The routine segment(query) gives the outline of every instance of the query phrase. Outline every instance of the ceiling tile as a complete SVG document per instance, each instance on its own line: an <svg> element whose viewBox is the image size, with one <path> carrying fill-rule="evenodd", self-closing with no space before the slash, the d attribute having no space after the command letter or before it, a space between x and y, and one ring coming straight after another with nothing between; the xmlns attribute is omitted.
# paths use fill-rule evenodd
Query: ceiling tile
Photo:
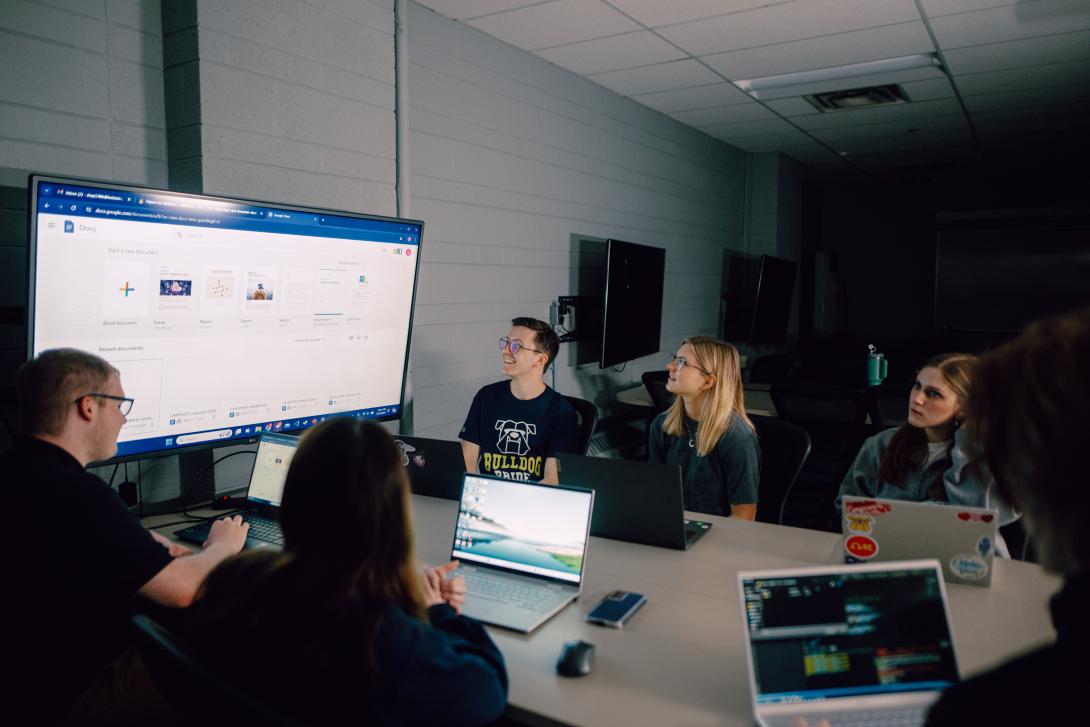
<svg viewBox="0 0 1090 727"><path fill-rule="evenodd" d="M1024 89L1018 91L970 95L962 97L969 112L981 112L1028 108L1037 109L1044 107L1052 107L1048 113L1063 113L1064 107L1082 105L1090 102L1090 85L1082 83L1069 85Z"/></svg>
<svg viewBox="0 0 1090 727"><path fill-rule="evenodd" d="M687 59L650 66L610 72L588 76L591 80L626 96L707 84L721 80L718 76L695 60Z"/></svg>
<svg viewBox="0 0 1090 727"><path fill-rule="evenodd" d="M1090 63L1075 61L1073 62L969 74L955 76L954 81L960 93L964 96L986 93L1006 92L1038 88L1056 85L1065 85L1090 81Z"/></svg>
<svg viewBox="0 0 1090 727"><path fill-rule="evenodd" d="M752 103L752 99L746 94L729 83L721 81L713 84L634 95L633 99L649 107L666 113L734 104L743 104Z"/></svg>
<svg viewBox="0 0 1090 727"><path fill-rule="evenodd" d="M978 72L1079 60L1090 58L1090 30L1074 32L1000 43L994 43L945 51L944 56L949 70L955 74Z"/></svg>
<svg viewBox="0 0 1090 727"><path fill-rule="evenodd" d="M786 98L767 101L765 105L778 114L785 117L791 117L821 113L819 110L803 98Z"/></svg>
<svg viewBox="0 0 1090 727"><path fill-rule="evenodd" d="M1019 0L920 0L927 16L932 18L947 15L1003 6L1008 6Z"/></svg>
<svg viewBox="0 0 1090 727"><path fill-rule="evenodd" d="M697 128L728 123L735 123L778 118L776 114L756 103L752 102L748 104L741 104L677 112L671 114L674 118L686 124Z"/></svg>
<svg viewBox="0 0 1090 727"><path fill-rule="evenodd" d="M742 49L867 28L919 20L919 16L913 0L807 0L799 2L780 4L663 28L657 32L696 56Z"/></svg>
<svg viewBox="0 0 1090 727"><path fill-rule="evenodd" d="M774 4L778 0L684 0L680 2L667 2L663 0L608 0L611 4L648 27L676 24ZM791 2L794 0L779 0L779 2Z"/></svg>
<svg viewBox="0 0 1090 727"><path fill-rule="evenodd" d="M908 82L900 84L911 102L916 102L950 98L955 96L953 88L947 77Z"/></svg>
<svg viewBox="0 0 1090 727"><path fill-rule="evenodd" d="M955 15L933 18L931 24L940 47L944 50L1063 33L1090 28L1090 4L1083 0L1037 0L1037 2L1028 2Z"/></svg>
<svg viewBox="0 0 1090 727"><path fill-rule="evenodd" d="M479 16L540 3L542 0L416 0L421 4L448 18L456 20L466 20Z"/></svg>
<svg viewBox="0 0 1090 727"><path fill-rule="evenodd" d="M581 75L585 75L640 66L644 66L682 58L686 55L648 30L592 40L538 51L539 56Z"/></svg>
<svg viewBox="0 0 1090 727"><path fill-rule="evenodd" d="M809 138L805 133L798 130L790 123L781 119L770 119L765 120L722 124L704 127L703 131L718 137L738 139L750 136L767 136L773 134L786 134L803 139Z"/></svg>
<svg viewBox="0 0 1090 727"><path fill-rule="evenodd" d="M703 131L714 137L718 138L746 151L759 150L766 150L777 148L781 145L805 143L811 140L803 133L796 131L778 132L765 134L747 135L737 136L725 128L721 130L703 129Z"/></svg>
<svg viewBox="0 0 1090 727"><path fill-rule="evenodd" d="M934 49L923 22L918 21L875 28L705 56L701 60L731 80L750 79L799 71L838 66L930 52Z"/></svg>
<svg viewBox="0 0 1090 727"><path fill-rule="evenodd" d="M557 0L552 2L521 8L468 21L469 25L522 49L533 50L639 30L640 26L619 12L596 0Z"/></svg>
<svg viewBox="0 0 1090 727"><path fill-rule="evenodd" d="M815 130L809 131L814 137L831 144L840 144L854 139L883 138L893 138L899 136L922 136L947 133L969 133L969 126L963 115L907 119L881 123Z"/></svg>

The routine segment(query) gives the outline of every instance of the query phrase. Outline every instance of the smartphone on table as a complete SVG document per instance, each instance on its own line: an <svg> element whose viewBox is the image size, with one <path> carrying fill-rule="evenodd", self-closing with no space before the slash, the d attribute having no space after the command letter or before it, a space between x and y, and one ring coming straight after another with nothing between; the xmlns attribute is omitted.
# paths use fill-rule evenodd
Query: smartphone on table
<svg viewBox="0 0 1090 727"><path fill-rule="evenodd" d="M628 619L647 602L646 597L642 594L620 590L609 592L586 616L587 622L620 629Z"/></svg>

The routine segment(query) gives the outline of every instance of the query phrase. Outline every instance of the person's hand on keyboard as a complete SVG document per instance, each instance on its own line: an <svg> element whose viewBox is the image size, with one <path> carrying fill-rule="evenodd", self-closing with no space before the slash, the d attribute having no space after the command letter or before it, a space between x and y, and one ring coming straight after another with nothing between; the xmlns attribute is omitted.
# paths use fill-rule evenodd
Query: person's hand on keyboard
<svg viewBox="0 0 1090 727"><path fill-rule="evenodd" d="M458 577L447 579L445 575L458 566L458 561L452 561L447 564L436 568L425 566L423 570L423 586L425 603L428 607L442 603L447 603L460 615L464 602L466 587L464 578Z"/></svg>
<svg viewBox="0 0 1090 727"><path fill-rule="evenodd" d="M208 538L202 546L206 549L214 545L228 548L233 553L240 552L245 544L249 526L240 515L226 517L212 522Z"/></svg>

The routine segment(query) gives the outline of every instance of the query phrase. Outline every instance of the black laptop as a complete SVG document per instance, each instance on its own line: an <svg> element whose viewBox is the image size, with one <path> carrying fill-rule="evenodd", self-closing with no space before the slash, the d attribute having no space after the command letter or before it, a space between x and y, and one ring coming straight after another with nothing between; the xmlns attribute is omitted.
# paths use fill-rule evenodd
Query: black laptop
<svg viewBox="0 0 1090 727"><path fill-rule="evenodd" d="M462 493L463 476L466 470L460 441L439 440L419 437L395 436L395 441L402 453L402 463L406 468L410 477L411 489L414 494L459 501Z"/></svg>
<svg viewBox="0 0 1090 727"><path fill-rule="evenodd" d="M250 525L245 548L269 547L278 548L283 547L283 538L279 523L279 510L288 468L298 446L299 437L273 433L265 433L260 437L247 492L241 514ZM178 539L202 545L207 539L214 518L174 533Z"/></svg>
<svg viewBox="0 0 1090 727"><path fill-rule="evenodd" d="M591 535L667 548L687 549L712 527L712 523L685 519L680 466L609 458L591 457L560 453L557 457L561 484L577 484L595 490L595 505L591 525Z"/></svg>

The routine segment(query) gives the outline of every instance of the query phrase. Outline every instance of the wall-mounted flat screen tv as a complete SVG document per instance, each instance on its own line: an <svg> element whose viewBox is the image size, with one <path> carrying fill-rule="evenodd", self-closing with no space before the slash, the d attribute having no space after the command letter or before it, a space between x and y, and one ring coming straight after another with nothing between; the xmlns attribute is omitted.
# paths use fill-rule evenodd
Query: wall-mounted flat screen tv
<svg viewBox="0 0 1090 727"><path fill-rule="evenodd" d="M606 282L604 297L603 325L600 367L605 368L658 352L660 347L665 258L666 251L661 248L609 239L607 243Z"/></svg>
<svg viewBox="0 0 1090 727"><path fill-rule="evenodd" d="M28 353L32 357L49 348L73 347L100 355L120 371L123 389L135 402L119 437L118 459L250 441L263 432L296 432L334 415L391 420L401 415L423 222L83 180L35 176L30 179L30 247L28 299Z"/></svg>

